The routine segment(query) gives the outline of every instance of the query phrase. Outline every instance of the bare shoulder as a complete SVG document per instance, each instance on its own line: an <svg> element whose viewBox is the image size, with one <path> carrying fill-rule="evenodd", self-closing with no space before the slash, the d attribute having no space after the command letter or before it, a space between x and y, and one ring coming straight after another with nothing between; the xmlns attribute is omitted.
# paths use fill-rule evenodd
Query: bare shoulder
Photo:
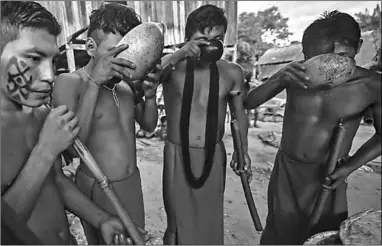
<svg viewBox="0 0 382 246"><path fill-rule="evenodd" d="M218 67L228 71L228 69L230 73L231 72L242 73L242 68L239 64L225 60L219 60L217 64L218 64Z"/></svg>
<svg viewBox="0 0 382 246"><path fill-rule="evenodd" d="M219 60L218 64L217 62L220 71L224 71L232 80L242 82L243 80L243 71L242 67L238 64L233 62L230 62L226 60Z"/></svg>
<svg viewBox="0 0 382 246"><path fill-rule="evenodd" d="M78 73L79 72L75 72L71 73L66 73L60 74L57 78L55 82L55 85L61 84L60 85L64 84L65 86L76 87L80 86L81 84L85 83L84 81Z"/></svg>
<svg viewBox="0 0 382 246"><path fill-rule="evenodd" d="M86 81L84 81L77 71L76 72L70 73L65 73L61 74L56 78L53 90L52 96L54 100L58 100L58 98L60 98L65 99L66 97L79 96L83 90L86 86Z"/></svg>
<svg viewBox="0 0 382 246"><path fill-rule="evenodd" d="M355 75L355 80L359 80L361 81L363 85L365 85L372 94L379 95L379 99L380 97L380 93L382 85L381 76L381 74L371 70L360 67L357 67L356 70L354 77Z"/></svg>

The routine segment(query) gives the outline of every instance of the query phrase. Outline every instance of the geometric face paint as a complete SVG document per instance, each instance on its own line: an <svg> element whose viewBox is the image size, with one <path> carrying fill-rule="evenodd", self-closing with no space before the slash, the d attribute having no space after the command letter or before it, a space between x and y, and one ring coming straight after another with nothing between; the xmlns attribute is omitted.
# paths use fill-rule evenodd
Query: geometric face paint
<svg viewBox="0 0 382 246"><path fill-rule="evenodd" d="M10 64L8 72L8 79L6 87L9 93L9 96L14 100L20 102L21 102L29 99L31 85L33 81L33 78L30 74L29 79L27 73L30 69L24 61L20 61L20 66L18 63L17 59L13 56L10 61ZM9 71L13 71L12 70L17 72L12 73Z"/></svg>

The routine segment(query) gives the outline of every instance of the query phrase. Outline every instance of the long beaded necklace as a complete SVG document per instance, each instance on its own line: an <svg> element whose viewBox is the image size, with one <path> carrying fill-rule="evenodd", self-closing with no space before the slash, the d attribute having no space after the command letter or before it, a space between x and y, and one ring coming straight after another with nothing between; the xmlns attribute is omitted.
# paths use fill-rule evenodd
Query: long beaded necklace
<svg viewBox="0 0 382 246"><path fill-rule="evenodd" d="M113 98L115 102L116 107L119 108L119 102L116 92L116 88L117 84L114 84L113 88L111 88L103 84L102 86L112 92ZM95 83L93 79L90 76L85 70L83 66L82 69L85 74L88 78L88 79L94 83Z"/></svg>

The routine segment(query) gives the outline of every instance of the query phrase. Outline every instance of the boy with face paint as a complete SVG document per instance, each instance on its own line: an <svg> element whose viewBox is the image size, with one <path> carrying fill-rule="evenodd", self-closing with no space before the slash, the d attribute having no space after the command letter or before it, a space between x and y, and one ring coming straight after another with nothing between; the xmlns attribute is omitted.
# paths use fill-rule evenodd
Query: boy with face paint
<svg viewBox="0 0 382 246"><path fill-rule="evenodd" d="M116 3L102 4L99 9L93 11L90 18L86 48L91 60L86 66L70 74L61 74L57 79L53 92L53 102L54 106L65 105L77 115L81 129L79 133L79 138L87 147L112 184L135 224L143 230L145 225L143 197L139 170L137 166L136 154L135 119L142 128L150 132L155 129L158 117L156 101L156 90L158 83L154 74L150 74L142 84L131 81L131 77L128 68L134 69L135 65L129 61L114 56L129 47L123 45L115 47L125 34L141 23L140 18L132 8ZM81 163L76 174L76 183L83 193L108 212L115 214L113 206L85 164ZM81 221L89 244L105 244L99 236L99 230L86 221ZM141 84L140 91L132 90Z"/></svg>
<svg viewBox="0 0 382 246"><path fill-rule="evenodd" d="M171 72L163 76L163 89L167 122L167 138L164 150L163 190L164 203L167 216L167 227L164 237L164 244L224 244L224 215L223 208L226 168L226 151L222 140L225 130L225 120L227 104L229 95L234 95L233 103L237 116L243 141L247 170L250 175L250 159L247 153L247 137L248 123L243 105L244 77L240 66L221 59L209 60L201 57L201 46L218 41L223 42L227 26L227 22L222 9L212 5L204 5L192 12L188 17L186 25L186 44L176 52L162 58L163 72L169 66L174 67Z"/></svg>
<svg viewBox="0 0 382 246"><path fill-rule="evenodd" d="M103 239L108 243L126 243L126 239L123 235L124 228L120 220L100 208L82 194L80 190L62 172L60 154L70 146L79 132L78 119L66 106L60 106L50 112L44 107L40 107L49 100L55 77L55 61L59 53L56 41L61 29L54 16L38 3L30 2L1 2L1 21L0 25L1 43L0 83L1 141L1 189L2 199L9 207L13 209L19 221L24 221L37 238L44 244L66 244L75 243L70 234L65 209L69 210L95 227L100 228ZM114 241L115 235L118 240Z"/></svg>
<svg viewBox="0 0 382 246"><path fill-rule="evenodd" d="M325 209L317 226L311 230L311 235L323 231L338 230L341 222L348 217L346 190L347 186L346 178L353 172L363 165L381 155L381 75L360 67L356 67L355 72L346 82L336 87L325 90L310 88L303 64L293 63L278 72L257 88L250 92L246 100L246 108L253 109L272 98L284 89L288 92L282 134L281 144L277 154L268 189L268 214L265 228L261 238L261 244L303 244L309 235L305 233L310 215L314 206L318 193L324 180L331 181L330 185L324 187L332 191L327 201ZM306 60L314 56L327 53L334 53L354 58L362 44L359 25L349 14L333 11L312 23L304 32L302 43L304 56ZM375 134L350 157L349 153L353 140L359 126L364 111L369 108L373 110ZM327 160L333 144L334 137L333 132L340 119L344 119L345 137L339 150L340 156L335 171L326 178Z"/></svg>

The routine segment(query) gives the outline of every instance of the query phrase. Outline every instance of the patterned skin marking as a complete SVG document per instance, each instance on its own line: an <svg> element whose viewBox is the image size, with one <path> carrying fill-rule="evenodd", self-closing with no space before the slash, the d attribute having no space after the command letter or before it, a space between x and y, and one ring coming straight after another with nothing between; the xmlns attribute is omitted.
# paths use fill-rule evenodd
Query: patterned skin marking
<svg viewBox="0 0 382 246"><path fill-rule="evenodd" d="M27 77L26 73L30 70L30 66L29 68L26 63L22 61L18 62L16 58L12 57L10 61L10 67L14 66L15 67L17 71L16 73L12 73L8 70L8 79L6 87L8 91L10 96L14 99L19 102L23 100L27 100L29 97L30 85L32 84L33 78L32 76Z"/></svg>

